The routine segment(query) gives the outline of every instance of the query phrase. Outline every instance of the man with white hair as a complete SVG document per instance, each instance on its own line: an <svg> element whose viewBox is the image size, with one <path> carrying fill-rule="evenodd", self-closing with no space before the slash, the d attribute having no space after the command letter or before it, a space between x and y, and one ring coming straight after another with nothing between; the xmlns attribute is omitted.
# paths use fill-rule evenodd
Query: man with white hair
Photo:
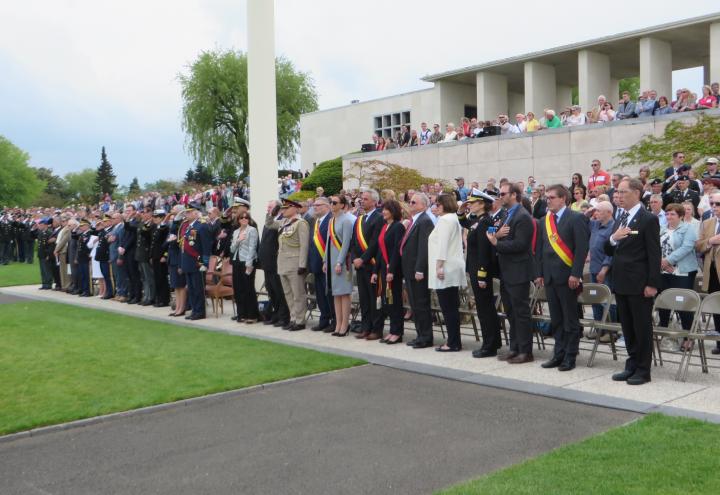
<svg viewBox="0 0 720 495"><path fill-rule="evenodd" d="M593 210L593 218L590 222L590 237L589 246L590 262L589 269L593 283L602 283L610 286L607 276L611 264L612 258L605 253L604 246L606 242L609 238L613 230L615 222L613 218L614 208L612 204L608 201L599 201ZM593 305L593 313L595 321L602 318L603 309L602 305Z"/></svg>
<svg viewBox="0 0 720 495"><path fill-rule="evenodd" d="M510 127L509 132L512 134L520 134L525 132L526 128L525 115L521 113L515 115L516 123Z"/></svg>
<svg viewBox="0 0 720 495"><path fill-rule="evenodd" d="M545 115L544 123L543 128L551 129L554 128L562 128L562 122L553 109L546 109L544 113Z"/></svg>
<svg viewBox="0 0 720 495"><path fill-rule="evenodd" d="M600 95L597 100L597 106L592 109L590 113L589 123L595 123L599 122L599 116L601 111L602 111L607 100L604 95Z"/></svg>
<svg viewBox="0 0 720 495"><path fill-rule="evenodd" d="M702 223L701 233L695 245L696 252L704 255L702 286L702 292L712 293L720 290L720 193L715 193L710 198L710 205L712 210L712 216ZM714 314L713 318L716 331L720 331L720 316ZM715 349L711 350L713 354L720 354L720 342L718 342Z"/></svg>
<svg viewBox="0 0 720 495"><path fill-rule="evenodd" d="M452 142L456 140L457 138L457 134L455 130L455 126L454 123L450 122L446 125L446 131L445 136L442 142Z"/></svg>

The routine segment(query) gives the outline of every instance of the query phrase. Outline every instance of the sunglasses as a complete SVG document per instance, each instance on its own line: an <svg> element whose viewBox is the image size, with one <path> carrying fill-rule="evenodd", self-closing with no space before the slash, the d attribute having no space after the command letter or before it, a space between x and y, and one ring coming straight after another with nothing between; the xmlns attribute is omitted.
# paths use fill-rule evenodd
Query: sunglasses
<svg viewBox="0 0 720 495"><path fill-rule="evenodd" d="M716 206L720 207L720 202L710 202L710 205L714 207Z"/></svg>
<svg viewBox="0 0 720 495"><path fill-rule="evenodd" d="M337 205L341 203L338 201L331 201L332 206L333 205Z"/></svg>

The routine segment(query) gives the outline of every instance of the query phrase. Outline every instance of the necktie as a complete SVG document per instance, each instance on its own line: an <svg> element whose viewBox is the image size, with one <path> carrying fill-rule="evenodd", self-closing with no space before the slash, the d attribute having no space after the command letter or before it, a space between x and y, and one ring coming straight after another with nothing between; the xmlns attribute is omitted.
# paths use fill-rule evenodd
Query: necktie
<svg viewBox="0 0 720 495"><path fill-rule="evenodd" d="M552 213L554 221L556 225L556 227L559 223L560 218L557 213Z"/></svg>
<svg viewBox="0 0 720 495"><path fill-rule="evenodd" d="M411 217L410 222L402 239L400 246L400 254L402 257L403 251L403 249L414 223L412 218Z"/></svg>
<svg viewBox="0 0 720 495"><path fill-rule="evenodd" d="M618 208L616 214L616 218L614 219L618 220L622 217L625 211L621 208Z"/></svg>
<svg viewBox="0 0 720 495"><path fill-rule="evenodd" d="M620 227L621 228L626 227L629 215L629 212L625 211L624 211L620 217L619 219Z"/></svg>

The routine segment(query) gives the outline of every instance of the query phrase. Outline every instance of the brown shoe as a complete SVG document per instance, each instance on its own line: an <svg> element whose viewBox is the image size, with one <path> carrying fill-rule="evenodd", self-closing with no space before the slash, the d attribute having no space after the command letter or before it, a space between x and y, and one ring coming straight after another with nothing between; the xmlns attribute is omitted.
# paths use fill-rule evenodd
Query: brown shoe
<svg viewBox="0 0 720 495"><path fill-rule="evenodd" d="M516 356L508 359L507 358L507 362L510 364L520 364L532 362L534 361L534 356L530 353L521 353Z"/></svg>
<svg viewBox="0 0 720 495"><path fill-rule="evenodd" d="M366 340L371 341L378 340L382 338L382 336L376 333L370 333L366 338Z"/></svg>
<svg viewBox="0 0 720 495"><path fill-rule="evenodd" d="M509 352L502 354L498 355L497 359L501 361L506 361L517 356L519 354L513 351L509 351Z"/></svg>
<svg viewBox="0 0 720 495"><path fill-rule="evenodd" d="M364 331L355 336L356 339L366 339L370 334L370 332L368 331Z"/></svg>

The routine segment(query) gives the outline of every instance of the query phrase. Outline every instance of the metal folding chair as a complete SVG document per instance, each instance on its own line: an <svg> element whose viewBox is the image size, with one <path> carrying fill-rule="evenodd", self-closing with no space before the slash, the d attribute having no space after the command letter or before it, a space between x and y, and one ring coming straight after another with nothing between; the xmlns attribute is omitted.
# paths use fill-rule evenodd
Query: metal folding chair
<svg viewBox="0 0 720 495"><path fill-rule="evenodd" d="M660 366L663 366L662 350L660 344L663 338L691 338L699 319L699 312L701 305L701 299L696 291L689 289L682 289L673 288L665 290L656 297L653 309L653 315L655 319L653 327L653 337ZM688 312L693 314L693 321L689 329L684 329L672 326L673 316L679 312ZM680 380L683 374L684 366L689 353L688 348L683 348L680 352L681 358L676 376L676 380ZM667 310L671 312L668 326L664 327L659 325L659 318L658 314L659 310Z"/></svg>

